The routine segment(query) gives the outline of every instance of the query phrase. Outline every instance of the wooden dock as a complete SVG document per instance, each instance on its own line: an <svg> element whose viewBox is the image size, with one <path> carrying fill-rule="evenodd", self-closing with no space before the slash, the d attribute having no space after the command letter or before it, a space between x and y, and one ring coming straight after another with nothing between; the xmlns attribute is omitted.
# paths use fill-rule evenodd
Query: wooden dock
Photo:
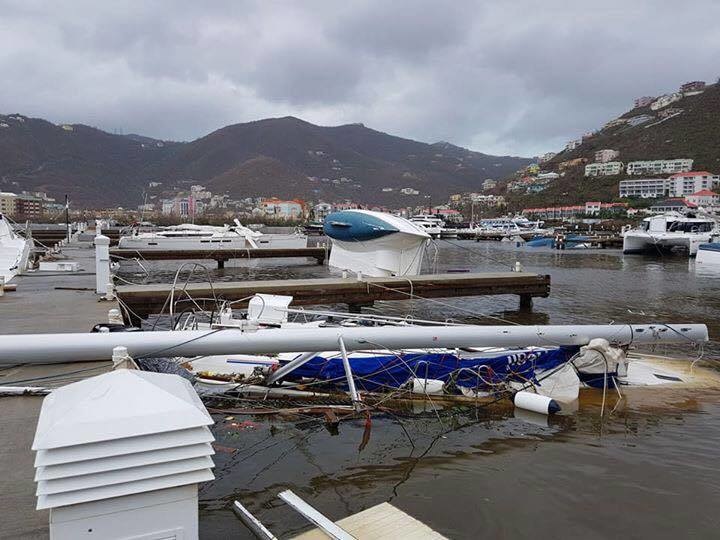
<svg viewBox="0 0 720 540"><path fill-rule="evenodd" d="M447 538L423 523L389 503L386 502L339 520L336 524L344 531L358 540L392 540L404 538L410 538L418 540L443 540ZM329 537L319 529L313 529L302 534L295 536L293 540L323 540Z"/></svg>
<svg viewBox="0 0 720 540"><path fill-rule="evenodd" d="M531 308L533 297L548 297L550 290L550 276L524 272L499 272L501 273L433 274L407 277L357 278L332 278L258 281L250 282L219 282L210 287L208 283L190 283L184 288L203 309L212 309L215 303L211 299L214 294L217 298L232 301L250 297L257 293L289 295L294 297L293 306L324 304L347 304L351 311L359 311L362 306L372 306L375 301L407 300L413 297L438 298L495 295L519 295L521 308ZM128 308L133 315L130 322L138 324L137 318L143 319L152 314L160 313L171 291L171 284L151 284L147 285L119 285L116 290L117 296ZM175 299L187 298L181 291L176 290ZM247 305L246 301L234 305L240 307Z"/></svg>
<svg viewBox="0 0 720 540"><path fill-rule="evenodd" d="M322 265L330 250L324 247L307 247L305 248L250 248L234 250L215 250L211 249L203 250L143 250L114 248L110 250L110 259L121 260L125 259L156 260L215 260L219 268L224 268L225 262L234 259L277 258L312 258Z"/></svg>

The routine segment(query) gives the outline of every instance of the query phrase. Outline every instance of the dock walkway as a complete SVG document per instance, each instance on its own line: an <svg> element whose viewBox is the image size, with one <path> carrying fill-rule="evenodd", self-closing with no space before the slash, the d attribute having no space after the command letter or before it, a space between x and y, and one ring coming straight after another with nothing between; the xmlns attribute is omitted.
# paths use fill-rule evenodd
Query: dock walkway
<svg viewBox="0 0 720 540"><path fill-rule="evenodd" d="M107 321L108 310L117 307L117 302L101 302L95 292L95 273L94 251L92 243L74 243L63 248L57 258L77 261L82 272L33 272L17 276L10 282L17 285L17 289L0 297L0 334L19 334L53 332L89 332L94 323ZM0 538L48 538L48 511L35 511L34 453L30 451L43 396L18 396L14 397L0 397L0 429L2 448L0 455ZM109 371L113 363L108 361L76 364L33 365L6 366L0 372L0 386L7 385L54 387Z"/></svg>
<svg viewBox="0 0 720 540"><path fill-rule="evenodd" d="M216 250L211 249L203 250L155 250L147 249L143 250L114 248L110 250L110 257L116 260L131 259L148 260L215 260L220 268L224 268L224 263L233 259L278 258L312 258L322 265L330 250L324 247L306 247L304 248L249 248L233 250Z"/></svg>
<svg viewBox="0 0 720 540"><path fill-rule="evenodd" d="M371 306L375 301L406 300L416 297L433 298L496 295L519 295L522 307L531 307L533 297L548 297L550 289L550 276L524 272L497 272L499 273L434 274L403 277L361 278L329 278L215 283L212 287L207 283L191 283L183 287L187 294L196 299L198 305L204 309L212 309L214 303L213 298L235 301L248 298L258 293L294 296L293 305L334 304L347 304L353 312L364 306ZM116 292L119 298L137 318L143 319L152 314L160 313L172 289L170 284L150 284L146 285L122 285L117 287ZM242 303L236 303L237 308L247 304L247 299ZM138 325L139 320L128 321ZM176 293L176 298L182 297Z"/></svg>

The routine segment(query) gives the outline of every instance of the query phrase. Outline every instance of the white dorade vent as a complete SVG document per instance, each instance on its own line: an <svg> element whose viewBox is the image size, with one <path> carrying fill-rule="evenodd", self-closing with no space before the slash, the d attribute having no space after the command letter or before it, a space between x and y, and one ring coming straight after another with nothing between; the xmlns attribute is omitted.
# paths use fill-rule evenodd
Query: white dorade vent
<svg viewBox="0 0 720 540"><path fill-rule="evenodd" d="M50 538L123 538L128 537L197 538L197 483L214 479L212 472L213 438L207 426L214 423L189 382L179 376L121 369L57 389L44 399L33 446L36 455L37 509L51 509ZM158 508L157 501L164 501Z"/></svg>

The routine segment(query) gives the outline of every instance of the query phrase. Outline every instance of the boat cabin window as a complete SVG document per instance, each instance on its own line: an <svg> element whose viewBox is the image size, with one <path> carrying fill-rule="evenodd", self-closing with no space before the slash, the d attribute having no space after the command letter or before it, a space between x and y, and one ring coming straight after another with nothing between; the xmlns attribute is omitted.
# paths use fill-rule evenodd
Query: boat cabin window
<svg viewBox="0 0 720 540"><path fill-rule="evenodd" d="M713 223L709 222L688 222L676 221L668 224L667 230L670 232L685 232L694 233L709 232L713 230Z"/></svg>

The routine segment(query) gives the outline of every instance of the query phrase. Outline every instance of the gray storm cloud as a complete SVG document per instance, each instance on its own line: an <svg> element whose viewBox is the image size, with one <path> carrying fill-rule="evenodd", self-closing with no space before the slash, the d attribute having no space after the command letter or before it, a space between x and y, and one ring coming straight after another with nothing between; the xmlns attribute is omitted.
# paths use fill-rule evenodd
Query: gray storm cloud
<svg viewBox="0 0 720 540"><path fill-rule="evenodd" d="M357 122L391 133L430 142L445 140L488 153L531 155L560 147L566 141L626 110L635 96L668 92L687 79L715 80L719 74L720 35L714 27L720 15L720 3L713 0L684 2L681 6L653 1L562 2L392 1L224 2L41 2L0 0L0 112L18 112L59 122L83 122L111 131L135 132L166 139L191 140L226 124L290 114L321 124Z"/></svg>

